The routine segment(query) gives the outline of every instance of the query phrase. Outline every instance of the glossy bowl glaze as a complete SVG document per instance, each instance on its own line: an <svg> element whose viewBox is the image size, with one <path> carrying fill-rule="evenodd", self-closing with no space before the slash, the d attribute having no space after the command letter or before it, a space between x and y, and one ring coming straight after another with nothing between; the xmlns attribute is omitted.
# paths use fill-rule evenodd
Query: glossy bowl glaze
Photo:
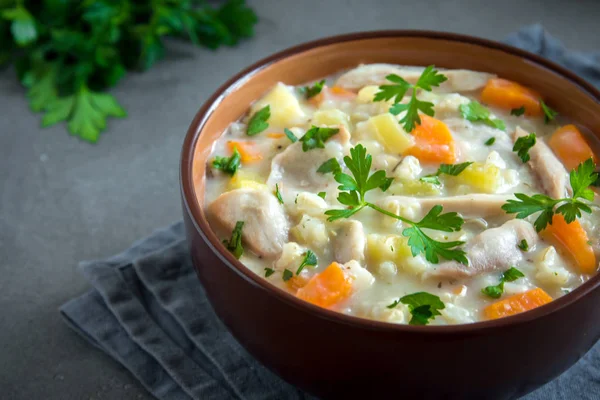
<svg viewBox="0 0 600 400"><path fill-rule="evenodd" d="M243 346L262 363L292 384L324 398L499 398L514 398L529 392L559 375L585 354L600 336L600 276L595 276L576 290L538 309L508 318L465 325L420 327L385 323L348 316L308 304L277 288L249 270L228 253L208 225L204 211L204 173L211 146L229 124L243 115L251 104L278 81L296 85L365 63L381 62L408 65L431 65L447 68L462 68L495 73L502 77L523 83L540 92L555 109L593 132L600 133L600 93L589 84L561 67L537 56L496 42L455 34L415 31L382 31L343 35L303 44L270 56L239 73L218 89L201 108L191 124L183 145L180 174L184 217L192 258L200 279L217 314Z"/></svg>

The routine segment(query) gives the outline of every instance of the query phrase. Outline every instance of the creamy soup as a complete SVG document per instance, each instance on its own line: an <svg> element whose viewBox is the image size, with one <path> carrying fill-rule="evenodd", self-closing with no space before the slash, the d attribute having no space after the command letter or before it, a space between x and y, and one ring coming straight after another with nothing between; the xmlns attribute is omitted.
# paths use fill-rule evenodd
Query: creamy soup
<svg viewBox="0 0 600 400"><path fill-rule="evenodd" d="M280 82L252 105L241 121L233 122L215 143L207 169L205 197L210 224L225 245L246 267L276 286L308 302L346 314L393 323L441 325L473 322L505 317L543 305L583 284L597 270L598 218L591 189L596 183L592 136L562 118L534 91L521 84L484 72L375 64L365 65L297 88Z"/></svg>

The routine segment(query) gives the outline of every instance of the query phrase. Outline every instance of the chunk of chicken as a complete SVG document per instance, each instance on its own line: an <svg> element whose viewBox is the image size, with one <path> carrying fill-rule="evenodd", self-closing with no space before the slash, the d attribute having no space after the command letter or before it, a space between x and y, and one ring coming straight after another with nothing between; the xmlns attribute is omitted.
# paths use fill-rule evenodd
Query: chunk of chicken
<svg viewBox="0 0 600 400"><path fill-rule="evenodd" d="M332 157L341 160L349 144L350 135L342 125L340 131L326 142L324 149L318 148L307 151L303 151L301 142L299 141L291 145L273 158L271 166L271 171L266 184L273 189L277 183L284 185L289 193L304 191L308 191L314 193L325 191L333 194L337 185L333 178L332 174L324 174L317 172L317 168L323 163Z"/></svg>
<svg viewBox="0 0 600 400"><path fill-rule="evenodd" d="M345 263L351 260L355 260L359 262L364 261L364 251L366 243L366 238L362 223L356 220L348 220L344 221L340 221L341 228L337 232L334 242L334 247L335 261L339 263Z"/></svg>
<svg viewBox="0 0 600 400"><path fill-rule="evenodd" d="M403 78L411 84L415 84L423 71L424 67L402 66L387 64L370 64L368 65L362 65L343 74L336 82L336 86L340 86L352 90L356 90L368 85L380 85L389 83L385 77L391 74L395 74ZM456 70L444 70L440 71L449 79L433 90L440 92L457 92L474 91L480 89L486 84L489 79L496 76L492 74L458 69Z"/></svg>
<svg viewBox="0 0 600 400"><path fill-rule="evenodd" d="M208 215L213 225L225 232L231 232L234 228L237 221L244 221L242 232L242 238L244 242L252 251L261 256L272 258L277 256L281 253L283 244L287 242L288 237L289 225L282 206L278 202L274 195L264 190L250 189L236 189L222 194L213 201L208 207Z"/></svg>
<svg viewBox="0 0 600 400"><path fill-rule="evenodd" d="M515 219L507 222L499 227L486 230L472 238L466 246L465 250L469 260L469 266L453 261L449 261L435 266L432 270L425 273L423 277L458 279L471 277L481 273L497 270L505 270L523 260L523 253L517 246L522 240L526 240L530 247L535 246L539 238L532 224L523 220Z"/></svg>
<svg viewBox="0 0 600 400"><path fill-rule="evenodd" d="M513 195L497 194L470 194L450 197L424 197L390 196L378 201L377 204L384 208L392 202L400 204L418 204L424 214L436 205L443 205L443 212L458 212L463 216L469 218L475 218L480 217L484 218L505 215L505 213L501 208Z"/></svg>
<svg viewBox="0 0 600 400"><path fill-rule="evenodd" d="M542 183L543 188L549 196L557 199L565 197L571 190L568 177L568 172L560 161L545 142L541 138L537 138L536 143L529 151L530 159L529 164L531 168L537 175ZM529 135L529 133L519 127L517 127L513 135L513 141L516 142L518 138Z"/></svg>

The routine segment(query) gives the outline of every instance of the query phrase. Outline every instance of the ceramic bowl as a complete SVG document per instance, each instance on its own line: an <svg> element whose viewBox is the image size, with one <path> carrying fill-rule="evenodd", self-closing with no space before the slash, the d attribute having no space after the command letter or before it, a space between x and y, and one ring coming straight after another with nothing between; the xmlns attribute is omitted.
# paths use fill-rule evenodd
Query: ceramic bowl
<svg viewBox="0 0 600 400"><path fill-rule="evenodd" d="M531 391L561 374L588 351L600 336L600 275L595 276L574 291L540 308L500 320L450 326L418 326L398 325L352 317L306 303L277 288L245 267L227 251L209 227L204 210L205 170L212 144L230 123L242 116L250 105L278 81L296 85L365 63L392 63L406 65L434 65L445 68L462 68L495 73L502 77L523 83L541 93L557 111L595 133L600 133L600 93L588 83L561 67L538 56L503 44L464 35L417 31L382 31L343 35L310 42L283 51L261 60L233 77L220 87L199 110L191 124L183 145L180 173L183 211L192 258L199 277L217 314L240 343L257 359L288 382L322 398L497 398L514 398Z"/></svg>

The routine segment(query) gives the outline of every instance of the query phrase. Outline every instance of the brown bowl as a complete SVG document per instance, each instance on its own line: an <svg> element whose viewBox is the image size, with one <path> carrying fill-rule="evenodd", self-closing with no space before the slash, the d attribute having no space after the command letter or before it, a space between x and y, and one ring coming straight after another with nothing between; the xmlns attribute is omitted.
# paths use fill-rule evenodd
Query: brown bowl
<svg viewBox="0 0 600 400"><path fill-rule="evenodd" d="M296 85L363 63L389 63L471 69L492 72L509 79L524 83L540 92L555 109L593 132L600 132L600 93L588 83L561 67L538 56L503 44L463 35L417 31L383 31L343 35L310 42L285 50L260 61L236 75L219 88L200 109L189 128L183 146L180 173L185 223L193 261L201 281L216 312L237 339L252 355L287 381L313 394L327 398L386 398L393 395L405 398L513 398L531 391L559 375L586 353L600 336L600 275L596 275L576 290L540 308L508 318L465 325L423 327L391 324L348 316L306 303L272 285L245 267L226 250L209 227L204 210L204 173L211 146L228 124L242 116L250 104L278 81Z"/></svg>

